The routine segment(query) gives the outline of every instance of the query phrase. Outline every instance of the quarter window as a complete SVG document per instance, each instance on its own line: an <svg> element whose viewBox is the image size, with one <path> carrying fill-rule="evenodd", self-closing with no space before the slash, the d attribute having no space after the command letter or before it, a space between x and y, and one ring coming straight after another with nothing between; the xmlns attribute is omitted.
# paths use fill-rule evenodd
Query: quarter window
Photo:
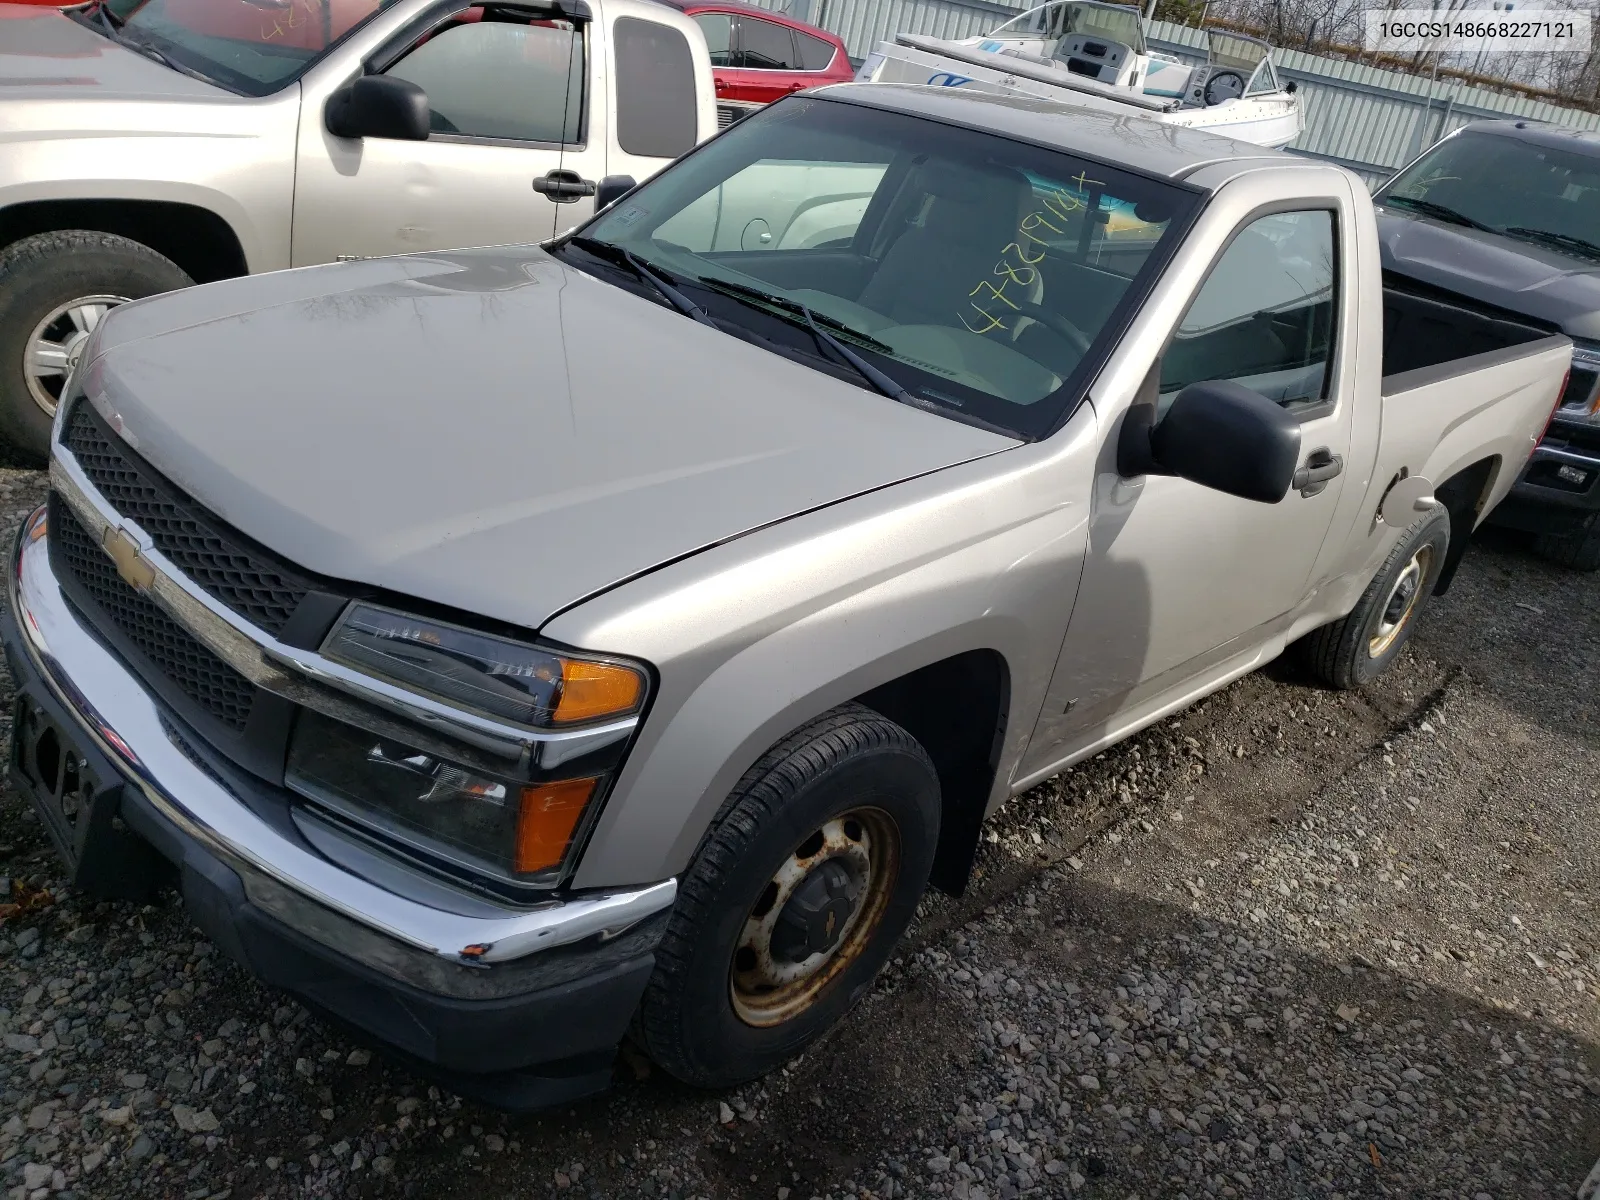
<svg viewBox="0 0 1600 1200"><path fill-rule="evenodd" d="M828 41L800 31L793 31L794 39L798 49L801 69L810 72L826 70L831 64L837 48Z"/></svg>
<svg viewBox="0 0 1600 1200"><path fill-rule="evenodd" d="M543 143L572 144L581 141L583 123L584 41L582 31L569 22L518 17L512 20L465 20L434 31L389 70L389 75L415 83L426 92L430 109L430 128L437 133Z"/></svg>
<svg viewBox="0 0 1600 1200"><path fill-rule="evenodd" d="M1273 214L1244 226L1225 250L1186 313L1162 359L1160 392L1165 403L1184 387L1200 381L1232 380L1292 409L1318 403L1327 398L1337 291L1334 214L1326 209Z"/></svg>
<svg viewBox="0 0 1600 1200"><path fill-rule="evenodd" d="M655 22L632 17L618 19L614 26L616 50L617 140L623 152L646 157L675 158L695 146L698 127L693 63L688 41L678 30Z"/></svg>

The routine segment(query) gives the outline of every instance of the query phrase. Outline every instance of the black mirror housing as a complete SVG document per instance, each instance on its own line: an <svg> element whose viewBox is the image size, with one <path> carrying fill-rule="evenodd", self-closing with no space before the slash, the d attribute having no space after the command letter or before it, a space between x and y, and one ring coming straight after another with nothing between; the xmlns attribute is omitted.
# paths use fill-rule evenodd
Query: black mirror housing
<svg viewBox="0 0 1600 1200"><path fill-rule="evenodd" d="M330 133L343 138L380 138L392 140L425 141L430 135L430 109L425 91L412 82L385 75L371 75L362 77L330 94L325 110L325 124Z"/></svg>
<svg viewBox="0 0 1600 1200"><path fill-rule="evenodd" d="M1301 428L1299 422L1279 405L1260 394L1226 379L1188 385L1177 395L1166 415L1149 431L1151 457L1167 473L1227 494L1264 503L1279 503L1288 494L1301 456Z"/></svg>
<svg viewBox="0 0 1600 1200"><path fill-rule="evenodd" d="M634 177L627 175L609 175L600 180L595 193L595 211L602 210L621 198L637 186Z"/></svg>

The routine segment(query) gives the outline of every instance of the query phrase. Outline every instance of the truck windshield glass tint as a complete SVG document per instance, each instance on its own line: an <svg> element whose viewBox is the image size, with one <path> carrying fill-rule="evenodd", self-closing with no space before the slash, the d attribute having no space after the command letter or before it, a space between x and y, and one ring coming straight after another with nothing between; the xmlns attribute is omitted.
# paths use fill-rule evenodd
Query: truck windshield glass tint
<svg viewBox="0 0 1600 1200"><path fill-rule="evenodd" d="M844 103L799 97L754 115L649 183L583 231L590 237L625 247L690 287L712 315L831 362L803 326L742 302L714 284L729 282L806 306L859 353L921 400L1028 437L1047 433L1078 394L1087 363L1156 268L1193 208L1193 194L1168 184L994 135Z"/></svg>
<svg viewBox="0 0 1600 1200"><path fill-rule="evenodd" d="M123 40L147 46L180 68L196 72L229 89L248 95L268 95L293 81L344 36L399 0L220 0L109 0L105 7L115 31L98 22L89 23Z"/></svg>
<svg viewBox="0 0 1600 1200"><path fill-rule="evenodd" d="M1466 133L1446 140L1397 177L1379 194L1378 202L1399 210L1412 211L1461 224L1480 226L1588 260L1600 259L1600 157L1581 154L1501 135Z"/></svg>

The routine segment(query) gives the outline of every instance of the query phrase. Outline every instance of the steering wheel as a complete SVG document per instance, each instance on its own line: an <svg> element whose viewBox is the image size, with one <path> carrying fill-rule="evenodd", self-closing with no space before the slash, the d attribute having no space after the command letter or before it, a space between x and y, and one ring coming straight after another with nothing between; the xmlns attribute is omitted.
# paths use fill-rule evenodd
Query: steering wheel
<svg viewBox="0 0 1600 1200"><path fill-rule="evenodd" d="M1020 314L1033 320L1070 342L1081 355L1087 355L1091 344L1090 339L1074 324L1059 314L1028 301L1015 301L1015 307Z"/></svg>
<svg viewBox="0 0 1600 1200"><path fill-rule="evenodd" d="M1205 86L1204 97L1208 106L1214 106L1228 99L1237 99L1242 97L1247 83L1242 75L1235 71L1225 70L1212 73Z"/></svg>

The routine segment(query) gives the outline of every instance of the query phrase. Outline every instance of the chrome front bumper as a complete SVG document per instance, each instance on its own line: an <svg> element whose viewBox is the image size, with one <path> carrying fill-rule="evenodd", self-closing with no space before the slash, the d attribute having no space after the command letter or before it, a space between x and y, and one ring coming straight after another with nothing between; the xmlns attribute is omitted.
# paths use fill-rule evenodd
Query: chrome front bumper
<svg viewBox="0 0 1600 1200"><path fill-rule="evenodd" d="M25 523L12 559L7 598L29 660L56 700L74 716L86 737L120 770L160 816L238 874L250 903L313 941L402 982L438 994L476 997L509 994L524 988L541 952L582 942L611 940L672 905L677 887L674 879L631 890L573 894L528 907L502 908L465 895L457 912L388 890L350 872L273 828L195 761L173 739L157 705L125 666L93 634L63 597L47 556L47 537L29 536L42 511ZM419 894L439 895L419 879Z"/></svg>

